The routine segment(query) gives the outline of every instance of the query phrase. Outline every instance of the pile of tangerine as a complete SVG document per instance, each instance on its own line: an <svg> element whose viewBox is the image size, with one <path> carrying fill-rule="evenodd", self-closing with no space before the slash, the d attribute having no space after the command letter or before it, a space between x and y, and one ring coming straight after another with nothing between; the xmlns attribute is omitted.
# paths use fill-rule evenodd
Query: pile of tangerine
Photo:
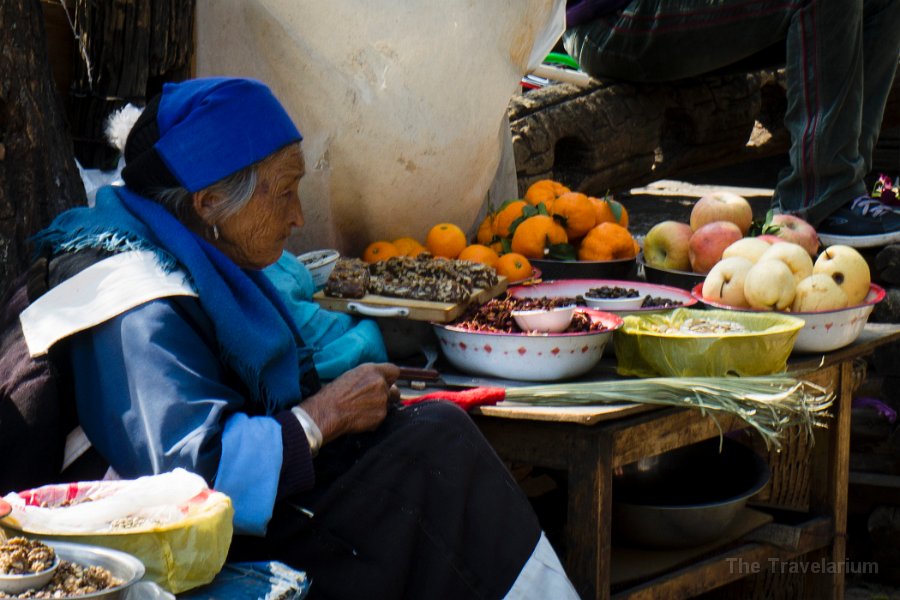
<svg viewBox="0 0 900 600"><path fill-rule="evenodd" d="M550 258L551 247L568 247L579 260L611 260L635 257L640 248L628 230L628 213L622 205L613 199L599 199L571 190L558 182L547 179L533 183L522 198L506 202L497 210L489 213L479 225L475 243L469 243L463 230L453 223L439 223L429 230L423 244L411 237L401 237L391 241L381 240L371 243L361 255L365 262L372 263L398 256L415 256L426 251L436 257L474 261L493 266L499 274L514 282L530 279L535 274L530 260Z"/></svg>

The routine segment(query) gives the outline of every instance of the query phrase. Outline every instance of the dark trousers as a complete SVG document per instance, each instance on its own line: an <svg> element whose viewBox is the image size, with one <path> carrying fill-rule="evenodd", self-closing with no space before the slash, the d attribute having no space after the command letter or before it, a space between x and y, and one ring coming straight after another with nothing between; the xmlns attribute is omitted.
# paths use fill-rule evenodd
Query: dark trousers
<svg viewBox="0 0 900 600"><path fill-rule="evenodd" d="M314 490L278 504L266 538L235 538L232 559L278 559L308 573L312 580L312 598L454 598L502 598L513 583L539 540L540 527L526 497L506 468L466 414L450 403L431 402L391 411L382 426L372 433L349 436L326 445L315 460L317 482Z"/></svg>

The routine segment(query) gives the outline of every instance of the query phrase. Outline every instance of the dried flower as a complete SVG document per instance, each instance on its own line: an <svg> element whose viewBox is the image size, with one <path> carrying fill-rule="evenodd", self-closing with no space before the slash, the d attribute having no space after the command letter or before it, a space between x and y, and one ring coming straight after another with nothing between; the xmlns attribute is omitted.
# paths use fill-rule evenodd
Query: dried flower
<svg viewBox="0 0 900 600"><path fill-rule="evenodd" d="M900 197L898 197L898 188L900 188L900 178L896 181L892 181L888 175L884 174L880 174L879 178L873 186L871 197L878 199L884 204L891 206L900 206Z"/></svg>

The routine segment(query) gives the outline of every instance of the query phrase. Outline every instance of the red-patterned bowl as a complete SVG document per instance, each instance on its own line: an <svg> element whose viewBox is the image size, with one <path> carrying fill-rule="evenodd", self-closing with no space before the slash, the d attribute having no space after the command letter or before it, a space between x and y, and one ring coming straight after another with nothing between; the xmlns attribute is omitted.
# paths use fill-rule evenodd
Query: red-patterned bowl
<svg viewBox="0 0 900 600"><path fill-rule="evenodd" d="M433 323L433 327L443 353L453 366L467 373L513 380L536 381L553 381L573 378L584 374L597 365L614 331L623 325L623 318L610 313L588 309L579 309L604 326L599 331L568 333L500 333L468 330L452 325Z"/></svg>
<svg viewBox="0 0 900 600"><path fill-rule="evenodd" d="M875 284L870 284L870 290L861 304L841 309L811 312L787 312L786 314L803 319L806 323L799 333L793 348L793 352L811 353L832 351L846 346L855 341L862 331L876 304L884 299L886 290ZM733 307L707 299L702 296L702 284L698 284L691 291L692 295L702 303L715 308L738 311L761 312L770 312L754 309Z"/></svg>

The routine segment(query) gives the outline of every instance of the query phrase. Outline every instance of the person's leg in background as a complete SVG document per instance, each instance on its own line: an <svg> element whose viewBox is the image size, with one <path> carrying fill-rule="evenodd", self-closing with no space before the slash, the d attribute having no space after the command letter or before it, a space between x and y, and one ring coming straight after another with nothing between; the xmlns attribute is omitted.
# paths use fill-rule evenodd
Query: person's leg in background
<svg viewBox="0 0 900 600"><path fill-rule="evenodd" d="M793 16L803 1L787 2L775 0L721 0L712 3L701 0L633 0L621 10L585 24L568 29L563 38L566 50L588 74L600 79L613 79L634 82L662 82L700 75L728 66L785 39Z"/></svg>
<svg viewBox="0 0 900 600"><path fill-rule="evenodd" d="M833 228L838 217L848 223L836 232L848 235L838 242L887 243L900 236L900 216L876 202L865 198L850 209L850 201L865 195L865 178L898 57L898 0L868 0L864 1L802 0L784 3L761 0L723 0L714 4L689 0L632 1L620 12L568 30L564 37L566 48L588 73L596 77L645 82L672 80L701 74L726 66L786 38L788 105L785 123L791 134L790 165L775 187L774 208L795 213L817 226L838 210L854 214L836 217L824 225Z"/></svg>
<svg viewBox="0 0 900 600"><path fill-rule="evenodd" d="M816 225L855 199L866 195L865 178L871 165L872 153L882 120L884 108L898 60L900 37L897 33L899 3L894 0L866 0L865 18L862 1L840 2L818 0L808 3L794 16L788 36L787 53L788 109L784 120L792 136L791 169L779 182L775 196L776 203L783 211L795 213Z"/></svg>
<svg viewBox="0 0 900 600"><path fill-rule="evenodd" d="M874 150L879 135L888 97L900 63L900 0L865 0L863 19L863 112L859 151L865 162L867 173L871 170Z"/></svg>

